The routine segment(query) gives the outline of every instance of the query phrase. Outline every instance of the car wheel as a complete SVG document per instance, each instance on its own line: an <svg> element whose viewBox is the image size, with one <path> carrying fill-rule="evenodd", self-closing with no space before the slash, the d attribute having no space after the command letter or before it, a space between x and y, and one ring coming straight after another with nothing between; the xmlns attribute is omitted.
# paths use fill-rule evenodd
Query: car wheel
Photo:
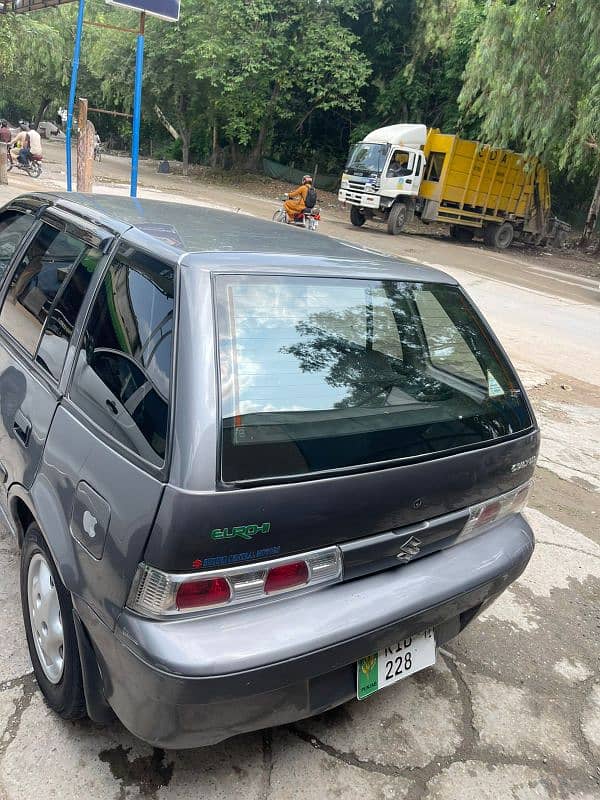
<svg viewBox="0 0 600 800"><path fill-rule="evenodd" d="M514 238L514 229L511 223L505 222L501 224L492 223L487 225L484 230L484 242L486 246L498 249L505 249L509 247Z"/></svg>
<svg viewBox="0 0 600 800"><path fill-rule="evenodd" d="M48 547L36 524L32 523L26 531L21 556L21 566L20 581L23 616L29 651L36 679L48 705L64 719L76 719L85 716L86 710L79 653L73 619L73 611L71 597L61 580Z"/></svg>
<svg viewBox="0 0 600 800"><path fill-rule="evenodd" d="M350 210L350 221L353 226L360 227L365 224L366 218L357 206L352 206Z"/></svg>
<svg viewBox="0 0 600 800"><path fill-rule="evenodd" d="M405 204L396 202L390 211L387 223L387 232L391 235L396 235L400 233L406 221L407 215L407 208Z"/></svg>

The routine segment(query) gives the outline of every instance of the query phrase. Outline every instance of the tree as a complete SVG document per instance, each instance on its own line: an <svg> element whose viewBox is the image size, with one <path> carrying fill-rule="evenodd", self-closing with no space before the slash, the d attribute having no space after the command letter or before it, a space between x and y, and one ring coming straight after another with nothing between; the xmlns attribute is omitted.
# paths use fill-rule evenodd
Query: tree
<svg viewBox="0 0 600 800"><path fill-rule="evenodd" d="M5 14L0 21L0 41L2 48L2 66L0 70L0 77L5 88L8 82L14 84L15 99L37 128L52 103L65 103L69 85L75 25L73 8L62 7L29 14Z"/></svg>
<svg viewBox="0 0 600 800"><path fill-rule="evenodd" d="M502 1L489 4L478 42L467 64L465 81L459 100L464 114L479 120L483 136L494 145L522 148L527 155L534 155L556 163L573 175L582 170L592 170L598 178L581 244L587 244L598 215L600 203L600 159L597 148L600 134L600 4L586 0L572 0L568 2L541 2L537 0Z"/></svg>
<svg viewBox="0 0 600 800"><path fill-rule="evenodd" d="M256 168L276 120L288 119L298 128L317 110L356 109L361 105L360 90L369 76L369 65L358 49L358 40L342 22L353 14L356 0L290 0L283 5L272 0L206 0L202 4L196 3L190 21L198 40L190 46L187 53L196 63L196 77L207 81L213 90L214 111L223 121L223 129L237 151L237 146L250 147L248 166Z"/></svg>
<svg viewBox="0 0 600 800"><path fill-rule="evenodd" d="M146 118L156 119L155 105L159 107L165 118L174 126L181 141L184 176L188 174L191 137L199 125L208 124L207 96L209 87L195 75L195 64L190 58L190 47L198 37L193 22L193 12L198 0L183 0L181 17L177 25L150 17L146 22L145 43L143 109ZM94 29L87 51L87 63L99 82L102 98L104 102L129 110L132 104L135 57L135 37L130 33L116 33L108 38L102 29ZM95 11L94 21L132 27L132 13L103 8ZM123 80L124 75L130 76L130 80Z"/></svg>

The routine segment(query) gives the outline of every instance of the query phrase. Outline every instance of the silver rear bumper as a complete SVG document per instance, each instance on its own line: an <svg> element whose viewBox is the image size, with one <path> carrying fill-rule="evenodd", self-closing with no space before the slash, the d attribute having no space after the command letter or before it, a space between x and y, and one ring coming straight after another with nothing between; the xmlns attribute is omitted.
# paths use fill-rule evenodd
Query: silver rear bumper
<svg viewBox="0 0 600 800"><path fill-rule="evenodd" d="M400 567L307 594L260 606L200 618L161 622L146 620L124 610L113 633L87 607L77 608L94 644L103 677L105 697L127 728L144 740L161 747L192 747L210 744L236 734L306 717L343 703L355 694L355 660L405 636L435 626L438 645L453 637L525 570L534 548L533 534L524 519L518 514L473 539Z"/></svg>

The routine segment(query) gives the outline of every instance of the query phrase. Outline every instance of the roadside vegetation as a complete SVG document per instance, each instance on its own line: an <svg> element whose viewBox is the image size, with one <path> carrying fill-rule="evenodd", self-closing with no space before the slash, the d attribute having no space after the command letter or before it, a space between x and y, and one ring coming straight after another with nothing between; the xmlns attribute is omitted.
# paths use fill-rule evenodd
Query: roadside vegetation
<svg viewBox="0 0 600 800"><path fill-rule="evenodd" d="M555 212L582 228L582 245L589 248L600 211L600 6L587 0L496 0L289 0L284 5L273 0L182 0L181 21L177 26L154 18L147 20L142 151L149 156L182 160L185 173L192 162L227 170L261 170L263 155L298 169L340 174L350 145L373 128L398 122L417 122L541 157L551 170ZM0 17L0 77L3 87L0 115L11 119L54 120L68 93L76 3L36 14ZM131 112L135 35L86 25L78 93L88 98L91 106L127 113ZM129 119L98 114L92 117L101 138L114 148L128 149L130 141ZM85 19L109 25L135 27L137 15L89 0Z"/></svg>

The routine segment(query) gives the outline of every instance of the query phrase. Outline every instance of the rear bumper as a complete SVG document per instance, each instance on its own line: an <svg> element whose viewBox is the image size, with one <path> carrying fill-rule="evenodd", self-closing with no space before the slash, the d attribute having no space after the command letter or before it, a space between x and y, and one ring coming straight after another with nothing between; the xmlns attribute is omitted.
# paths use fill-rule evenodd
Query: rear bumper
<svg viewBox="0 0 600 800"><path fill-rule="evenodd" d="M194 619L160 622L146 620L124 611L112 632L86 607L76 606L97 651L107 700L128 730L157 747L180 748L211 744L238 733L293 721L331 708L355 696L355 660L409 634L434 626L438 645L452 638L524 571L534 549L533 533L519 514L475 538L406 565L308 594L257 607Z"/></svg>

